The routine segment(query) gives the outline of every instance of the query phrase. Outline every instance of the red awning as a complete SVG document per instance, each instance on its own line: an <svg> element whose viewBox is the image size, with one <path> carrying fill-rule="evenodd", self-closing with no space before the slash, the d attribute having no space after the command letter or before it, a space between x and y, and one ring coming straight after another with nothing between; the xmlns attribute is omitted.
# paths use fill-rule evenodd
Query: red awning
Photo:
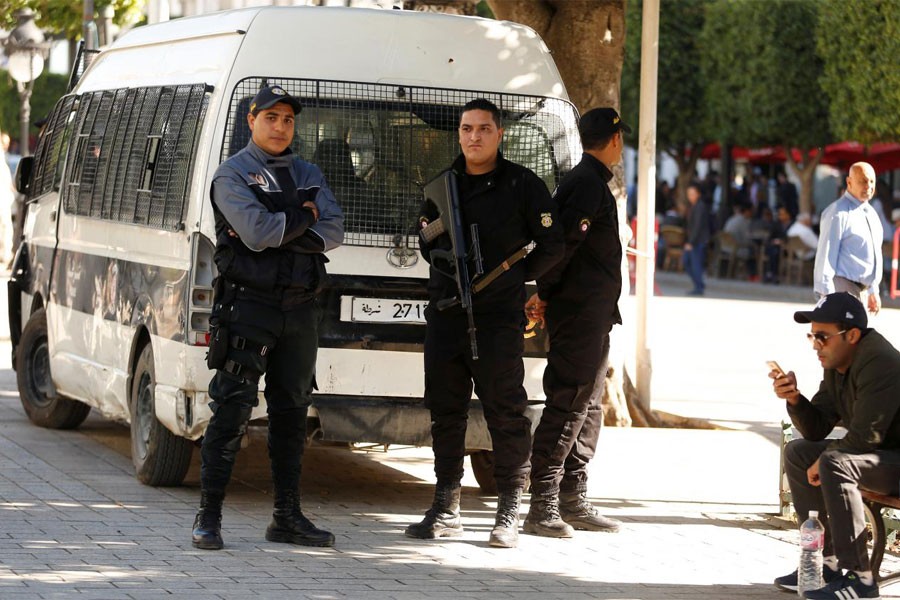
<svg viewBox="0 0 900 600"><path fill-rule="evenodd" d="M900 143L876 143L868 147L856 142L842 142L826 146L821 163L847 170L853 163L861 161L869 162L879 173L900 168ZM755 165L781 164L787 161L784 149L780 146L751 149L735 146L732 149L732 159L748 162ZM716 159L721 157L721 146L715 142L707 145L701 150L701 159ZM801 151L795 148L792 152L795 161L799 163L802 159Z"/></svg>
<svg viewBox="0 0 900 600"><path fill-rule="evenodd" d="M900 143L875 143L868 147L856 142L843 142L826 146L821 163L831 165L847 170L853 163L862 161L870 163L875 168L876 172L888 171L900 168Z"/></svg>

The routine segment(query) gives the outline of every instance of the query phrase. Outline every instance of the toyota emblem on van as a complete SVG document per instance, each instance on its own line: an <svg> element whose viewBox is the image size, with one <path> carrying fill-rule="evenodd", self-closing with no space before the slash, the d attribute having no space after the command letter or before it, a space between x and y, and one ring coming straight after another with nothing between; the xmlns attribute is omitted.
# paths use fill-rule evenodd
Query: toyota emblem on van
<svg viewBox="0 0 900 600"><path fill-rule="evenodd" d="M418 255L416 251L408 247L402 246L402 237L398 235L393 239L394 247L388 250L386 257L389 264L398 269L407 269L412 267L418 263Z"/></svg>

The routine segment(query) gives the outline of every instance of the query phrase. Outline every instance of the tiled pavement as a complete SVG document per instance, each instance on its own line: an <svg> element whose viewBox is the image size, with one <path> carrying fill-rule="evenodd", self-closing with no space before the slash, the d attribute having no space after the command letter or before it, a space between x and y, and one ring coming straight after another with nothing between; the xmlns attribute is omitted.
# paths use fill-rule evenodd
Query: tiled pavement
<svg viewBox="0 0 900 600"><path fill-rule="evenodd" d="M700 372L718 387L730 382L734 394L724 399L670 374L664 339L659 342L655 375L661 404L686 406L696 394L704 411L719 411L724 421L746 421L745 431L666 430L662 429L604 430L592 473L590 494L602 511L623 521L623 530L615 535L578 532L572 540L554 540L522 535L519 549L501 550L486 546L496 499L480 495L472 479L466 479L463 500L465 535L454 540L418 541L402 537L403 526L418 518L431 501L430 449L402 448L389 450L313 445L304 462L305 510L317 524L331 529L338 538L334 549L309 549L265 542L263 536L271 505L264 438L255 430L249 447L240 453L237 473L226 501L224 528L227 548L219 552L197 551L189 545L189 531L198 495L196 461L183 488L155 488L140 485L132 476L127 428L92 415L79 430L64 432L31 427L19 406L13 371L0 363L0 600L59 598L111 600L172 598L209 599L276 598L363 599L475 598L652 600L706 598L789 598L771 587L771 579L791 569L796 557L796 533L775 518L777 454L772 425L778 411L756 410L749 398L757 393L734 384L746 376L720 365ZM715 314L716 300L671 301L673 314L699 306L705 315ZM883 589L884 598L900 598L900 585ZM9 359L8 346L0 344L0 361ZM679 325L666 313L669 325Z"/></svg>
<svg viewBox="0 0 900 600"><path fill-rule="evenodd" d="M155 489L139 485L130 473L130 460L116 449L127 441L125 428L92 418L80 432L55 432L29 426L12 397L6 395L0 405L0 598L164 598L172 595L193 598L556 598L683 598L702 593L752 598L772 594L765 582L795 554L784 535L755 514L729 514L733 508L610 499L602 502L607 512L626 520L624 531L617 535L580 534L573 540L546 540L524 535L518 550L492 550L485 544L491 519L492 500L467 487L464 499L466 535L453 541L423 542L403 538L401 529L428 504L429 490L414 474L427 469L427 451L404 450L389 455L318 446L307 455L305 500L309 515L338 536L335 549L306 549L264 542L262 534L268 520L264 449L258 438L241 455L241 468L226 505L225 523L226 551L206 552L191 549L188 536L197 496L196 471L190 475L187 488Z"/></svg>
<svg viewBox="0 0 900 600"><path fill-rule="evenodd" d="M270 509L263 437L255 430L251 445L240 454L237 476L225 505L225 551L197 551L189 545L189 529L198 496L196 464L183 488L154 489L141 485L132 477L126 428L92 416L79 431L63 432L35 428L26 421L4 371L0 408L0 599L10 600L46 598L123 599L359 598L398 599L439 598L602 599L779 598L769 582L795 561L794 532L782 529L764 512L774 510L765 493L736 489L736 480L709 462L689 459L698 447L712 445L731 460L760 452L767 443L753 433L650 430L608 430L600 451L610 458L605 469L598 461L591 493L603 511L624 521L623 531L615 535L578 532L573 540L552 540L522 535L519 549L499 550L486 546L495 501L466 481L463 503L465 536L449 541L426 542L403 538L402 529L430 503L428 449L368 450L316 445L307 455L304 475L306 512L319 524L330 528L338 536L335 549L309 549L264 542L263 535ZM643 447L668 448L664 463L655 469ZM748 473L747 483L758 489L766 477ZM710 480L710 468L725 476L722 488Z"/></svg>

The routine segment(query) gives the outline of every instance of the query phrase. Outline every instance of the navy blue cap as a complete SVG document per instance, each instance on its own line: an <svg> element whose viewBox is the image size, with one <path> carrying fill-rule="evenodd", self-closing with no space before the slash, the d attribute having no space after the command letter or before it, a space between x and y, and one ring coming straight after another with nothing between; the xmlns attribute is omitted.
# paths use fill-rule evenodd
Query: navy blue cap
<svg viewBox="0 0 900 600"><path fill-rule="evenodd" d="M258 114L261 111L270 108L280 102L285 103L292 107L294 114L301 112L302 108L300 101L290 95L280 86L275 85L262 88L253 99L250 105L249 112L254 115Z"/></svg>
<svg viewBox="0 0 900 600"><path fill-rule="evenodd" d="M847 292L835 292L820 299L812 311L796 311L793 319L798 323L847 323L860 329L867 329L867 313L859 299Z"/></svg>

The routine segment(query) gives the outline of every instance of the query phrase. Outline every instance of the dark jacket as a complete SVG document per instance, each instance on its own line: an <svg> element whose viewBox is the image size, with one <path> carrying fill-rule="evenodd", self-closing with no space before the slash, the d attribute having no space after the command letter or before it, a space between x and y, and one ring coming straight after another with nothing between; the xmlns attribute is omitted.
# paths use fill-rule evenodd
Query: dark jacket
<svg viewBox="0 0 900 600"><path fill-rule="evenodd" d="M523 312L526 298L525 282L541 276L564 255L564 243L554 204L544 182L528 169L500 157L496 169L487 175L472 176L465 174L465 158L461 154L451 167L458 179L464 231L468 232L471 224L478 224L484 273L488 274L517 251L533 242L535 246L524 259L515 264L473 298L473 310L477 313ZM435 306L437 301L458 296L455 280L446 274L451 271L450 265L432 263L430 251L435 248L450 249L449 236L443 233L429 245L420 238L420 247L423 257L431 264L428 288L431 305ZM430 222L439 217L434 206L426 201L421 209L420 222ZM458 306L443 312L452 313L462 310ZM474 276L474 265L469 263L470 276Z"/></svg>
<svg viewBox="0 0 900 600"><path fill-rule="evenodd" d="M250 141L247 147L219 166L214 176L211 192L216 222L217 245L215 261L220 274L230 281L243 285L278 303L290 305L305 302L315 295L325 281L324 252L340 245L343 239L343 215L317 166L296 158L288 151L279 156L271 156ZM319 212L318 222L311 211L302 207L305 201L314 201ZM237 237L230 235L229 230L236 232Z"/></svg>
<svg viewBox="0 0 900 600"><path fill-rule="evenodd" d="M787 409L793 423L806 439L816 441L824 439L840 420L847 431L846 437L829 443L829 448L862 454L877 449L900 449L900 366L900 353L881 335L873 329L867 329L860 341L848 372L843 375L832 369L826 370L818 391L810 402L803 396L795 407L788 404Z"/></svg>
<svg viewBox="0 0 900 600"><path fill-rule="evenodd" d="M538 280L538 293L542 300L596 316L608 324L621 323L618 305L622 287L622 248L618 230L617 202L607 186L613 175L604 164L586 152L577 166L563 178L555 195L566 244L564 257Z"/></svg>
<svg viewBox="0 0 900 600"><path fill-rule="evenodd" d="M709 208L704 201L698 199L697 203L690 207L687 219L687 242L693 246L697 246L708 243L710 239L710 229Z"/></svg>

